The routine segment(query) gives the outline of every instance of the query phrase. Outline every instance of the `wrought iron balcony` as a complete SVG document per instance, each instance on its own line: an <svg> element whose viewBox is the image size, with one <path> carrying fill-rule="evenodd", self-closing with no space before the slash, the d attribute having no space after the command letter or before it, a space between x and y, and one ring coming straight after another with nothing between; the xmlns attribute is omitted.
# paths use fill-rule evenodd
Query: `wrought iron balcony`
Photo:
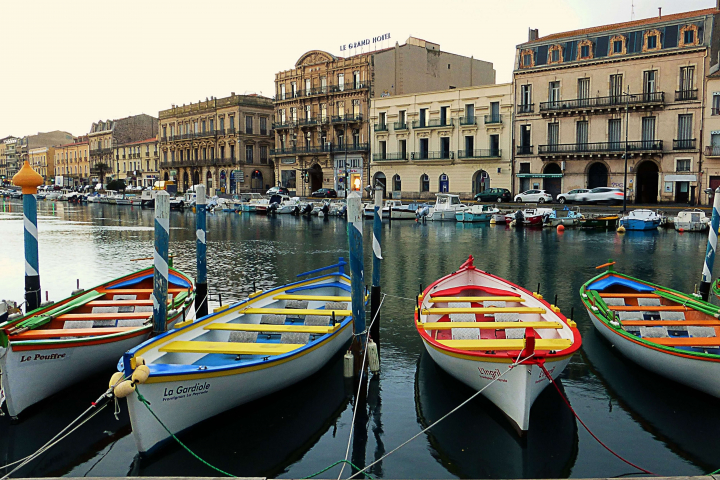
<svg viewBox="0 0 720 480"><path fill-rule="evenodd" d="M458 158L461 159L486 158L500 158L502 153L500 149L477 149L473 150L458 150Z"/></svg>
<svg viewBox="0 0 720 480"><path fill-rule="evenodd" d="M362 122L363 118L362 114L348 114L344 115L331 116L331 123L347 123Z"/></svg>
<svg viewBox="0 0 720 480"><path fill-rule="evenodd" d="M485 115L484 122L486 124L500 124L502 123L502 119L500 114L496 114L496 115L491 114L489 115Z"/></svg>
<svg viewBox="0 0 720 480"><path fill-rule="evenodd" d="M413 121L412 126L413 129L434 128L450 127L454 126L454 119L447 119L444 121L441 119L430 119L423 121Z"/></svg>
<svg viewBox="0 0 720 480"><path fill-rule="evenodd" d="M408 130L409 129L409 125L405 122L394 122L393 125L393 129L396 131L404 130Z"/></svg>
<svg viewBox="0 0 720 480"><path fill-rule="evenodd" d="M673 150L692 150L696 149L696 139L677 139L673 141Z"/></svg>
<svg viewBox="0 0 720 480"><path fill-rule="evenodd" d="M531 145L518 145L517 147L516 154L519 155L532 155L533 153L533 146Z"/></svg>
<svg viewBox="0 0 720 480"><path fill-rule="evenodd" d="M369 84L362 82L354 82L352 83L346 83L342 85L333 85L329 87L331 93L335 93L347 91L351 91L369 88Z"/></svg>
<svg viewBox="0 0 720 480"><path fill-rule="evenodd" d="M716 145L709 145L711 146L706 146L705 149L704 153L706 157L720 157L720 146Z"/></svg>
<svg viewBox="0 0 720 480"><path fill-rule="evenodd" d="M450 159L454 158L454 151L430 151L426 152L420 151L422 152L413 152L411 156L411 160L427 160Z"/></svg>
<svg viewBox="0 0 720 480"><path fill-rule="evenodd" d="M319 120L316 116L315 118L304 118L300 119L298 123L299 123L300 126L311 126L319 124Z"/></svg>
<svg viewBox="0 0 720 480"><path fill-rule="evenodd" d="M274 129L284 129L291 128L295 127L295 123L291 121L283 121L281 122L273 122L272 127Z"/></svg>
<svg viewBox="0 0 720 480"><path fill-rule="evenodd" d="M408 158L407 152L397 152L397 153L373 154L373 160L378 161L407 160Z"/></svg>
<svg viewBox="0 0 720 480"><path fill-rule="evenodd" d="M534 104L530 103L531 104L521 104L517 105L517 108L516 113L519 114L524 114L533 113L534 111Z"/></svg>
<svg viewBox="0 0 720 480"><path fill-rule="evenodd" d="M649 93L631 94L624 94L602 97L594 97L563 100L557 100L540 103L540 113L552 113L590 110L597 109L619 108L626 105L630 106L649 105L647 106L664 104L664 92L647 92Z"/></svg>
<svg viewBox="0 0 720 480"><path fill-rule="evenodd" d="M92 156L96 156L110 154L112 153L112 148L98 148L96 149L91 149L90 151L90 155Z"/></svg>
<svg viewBox="0 0 720 480"><path fill-rule="evenodd" d="M475 116L464 116L459 118L459 124L462 126L475 125L477 124L477 120Z"/></svg>
<svg viewBox="0 0 720 480"><path fill-rule="evenodd" d="M346 143L344 144L332 145L331 147L332 151L337 152L346 152L369 151L369 143Z"/></svg>
<svg viewBox="0 0 720 480"><path fill-rule="evenodd" d="M385 123L379 123L374 125L374 129L376 132L387 131L388 131L388 125Z"/></svg>
<svg viewBox="0 0 720 480"><path fill-rule="evenodd" d="M604 142L560 144L539 145L538 152L539 155L555 155L559 156L566 155L607 154L620 155L624 153L626 146L626 142L622 141L616 142ZM662 145L662 140L641 140L627 142L627 148L628 152L661 152L663 148Z"/></svg>
<svg viewBox="0 0 720 480"><path fill-rule="evenodd" d="M696 88L691 90L680 90L675 92L675 101L688 101L697 100L698 96L698 91Z"/></svg>

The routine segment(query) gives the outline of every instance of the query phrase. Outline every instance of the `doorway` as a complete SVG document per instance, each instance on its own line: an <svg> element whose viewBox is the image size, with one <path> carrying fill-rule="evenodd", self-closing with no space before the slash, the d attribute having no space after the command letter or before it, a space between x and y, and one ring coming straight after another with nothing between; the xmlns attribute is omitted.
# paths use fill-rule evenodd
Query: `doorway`
<svg viewBox="0 0 720 480"><path fill-rule="evenodd" d="M439 178L439 189L440 193L448 193L449 191L449 179L447 175L446 174L442 174Z"/></svg>
<svg viewBox="0 0 720 480"><path fill-rule="evenodd" d="M555 199L561 192L561 187L562 177L543 177L543 189ZM543 173L546 175L549 174L558 175L563 174L559 165L555 163L551 163L545 166Z"/></svg>
<svg viewBox="0 0 720 480"><path fill-rule="evenodd" d="M608 187L608 169L603 163L597 162L591 165L588 171L588 179L587 188L590 189L601 187Z"/></svg>
<svg viewBox="0 0 720 480"><path fill-rule="evenodd" d="M254 170L251 175L251 191L254 192L258 192L258 193L263 191L263 177L262 173L258 170Z"/></svg>
<svg viewBox="0 0 720 480"><path fill-rule="evenodd" d="M373 187L378 187L378 186L382 188L382 198L386 198L386 177L384 173L380 172L379 172L374 175L373 183Z"/></svg>
<svg viewBox="0 0 720 480"><path fill-rule="evenodd" d="M310 187L310 193L314 192L321 188L323 179L322 172L322 168L317 164L315 164L307 171L309 179L308 179Z"/></svg>
<svg viewBox="0 0 720 480"><path fill-rule="evenodd" d="M680 203L689 203L689 182L675 182L675 202Z"/></svg>
<svg viewBox="0 0 720 480"><path fill-rule="evenodd" d="M473 184L473 195L480 193L490 188L490 178L488 173L484 170L480 170L475 173Z"/></svg>
<svg viewBox="0 0 720 480"><path fill-rule="evenodd" d="M651 161L643 161L638 167L636 171L636 190L635 203L657 203L658 189L658 182L659 170L657 165Z"/></svg>
<svg viewBox="0 0 720 480"><path fill-rule="evenodd" d="M184 172L183 177L183 192L188 191L189 187L189 177L187 172Z"/></svg>

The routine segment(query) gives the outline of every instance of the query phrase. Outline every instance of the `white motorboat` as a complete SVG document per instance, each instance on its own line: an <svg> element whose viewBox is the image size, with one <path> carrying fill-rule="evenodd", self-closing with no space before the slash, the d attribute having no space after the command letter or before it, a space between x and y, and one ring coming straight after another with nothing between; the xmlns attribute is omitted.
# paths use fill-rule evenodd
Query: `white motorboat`
<svg viewBox="0 0 720 480"><path fill-rule="evenodd" d="M409 219L413 220L416 219L416 214L418 210L422 208L427 206L427 204L414 202L409 204L401 204L403 203L392 205L390 208L390 218L394 220L405 219Z"/></svg>
<svg viewBox="0 0 720 480"><path fill-rule="evenodd" d="M436 202L434 206L430 207L426 217L428 220L437 221L456 221L456 212L465 210L468 206L461 202L459 196L454 194L438 193L436 196Z"/></svg>
<svg viewBox="0 0 720 480"><path fill-rule="evenodd" d="M458 210L456 213L456 219L458 222L473 223L488 223L494 215L499 214L500 210L491 205L476 204L471 206L464 210Z"/></svg>
<svg viewBox="0 0 720 480"><path fill-rule="evenodd" d="M347 202L343 199L336 200L332 200L330 203L328 215L332 216L345 216L347 212Z"/></svg>
<svg viewBox="0 0 720 480"><path fill-rule="evenodd" d="M684 210L678 213L674 220L674 228L678 231L703 231L709 229L710 219L706 216L705 212L699 209L694 209L690 210Z"/></svg>
<svg viewBox="0 0 720 480"><path fill-rule="evenodd" d="M661 223L662 219L661 215L654 211L646 209L638 209L630 212L626 215L620 218L620 225L624 227L627 230L639 231L652 230L656 230Z"/></svg>
<svg viewBox="0 0 720 480"><path fill-rule="evenodd" d="M281 214L290 214L295 213L299 211L300 205L300 197L284 197L279 206L276 210L276 213Z"/></svg>

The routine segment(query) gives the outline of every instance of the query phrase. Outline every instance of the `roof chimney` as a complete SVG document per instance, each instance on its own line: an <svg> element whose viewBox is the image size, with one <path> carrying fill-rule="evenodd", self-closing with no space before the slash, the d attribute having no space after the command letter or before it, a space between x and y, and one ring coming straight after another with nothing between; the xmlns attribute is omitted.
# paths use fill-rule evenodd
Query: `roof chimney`
<svg viewBox="0 0 720 480"><path fill-rule="evenodd" d="M529 29L528 41L533 41L538 39L539 38L539 34L538 29ZM720 2L720 0L717 1Z"/></svg>
<svg viewBox="0 0 720 480"><path fill-rule="evenodd" d="M231 92L231 96L235 96L235 92Z"/></svg>
<svg viewBox="0 0 720 480"><path fill-rule="evenodd" d="M659 18L662 18L662 7L658 7L659 13Z"/></svg>

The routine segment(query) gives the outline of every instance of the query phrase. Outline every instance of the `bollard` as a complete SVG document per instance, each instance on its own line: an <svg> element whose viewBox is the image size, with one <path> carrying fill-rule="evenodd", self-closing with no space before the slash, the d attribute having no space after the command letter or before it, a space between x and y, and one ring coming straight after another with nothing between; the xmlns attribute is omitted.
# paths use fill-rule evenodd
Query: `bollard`
<svg viewBox="0 0 720 480"><path fill-rule="evenodd" d="M381 270L381 262L382 258L381 251L382 213L382 188L376 185L374 200L375 198L373 233L372 245L373 253L373 263L371 295L371 320L370 334L374 341L379 343L379 334L380 318L379 311L381 299L381 289L380 284Z"/></svg>
<svg viewBox="0 0 720 480"><path fill-rule="evenodd" d="M25 287L26 313L38 308L41 303L41 291L39 273L38 239L37 220L37 187L43 184L43 178L36 172L32 168L26 159L23 166L13 178L13 184L22 187L23 201L24 240L25 260Z"/></svg>
<svg viewBox="0 0 720 480"><path fill-rule="evenodd" d="M169 236L169 194L165 191L159 191L156 196L155 207L155 236L154 259L154 276L152 300L153 300L153 333L156 334L166 332L167 312L168 282L169 269L168 262Z"/></svg>
<svg viewBox="0 0 720 480"><path fill-rule="evenodd" d="M354 191L347 196L348 212L348 219L347 226L350 258L349 262L351 279L351 291L352 309L355 335L351 347L355 360L354 365L356 377L362 375L360 371L362 364L362 353L365 346L365 338L362 334L366 329L364 303L364 278L363 255L363 237L362 230L363 226L362 203L360 195Z"/></svg>
<svg viewBox="0 0 720 480"><path fill-rule="evenodd" d="M708 235L708 242L702 274L702 280L700 284L699 290L702 300L708 301L712 279L712 273L718 238L718 230L720 226L720 186L715 191L714 198L711 222Z"/></svg>
<svg viewBox="0 0 720 480"><path fill-rule="evenodd" d="M196 318L200 318L208 315L207 292L207 265L206 254L207 250L206 241L206 189L205 185L197 185L196 190L196 260L197 270L195 303L196 307Z"/></svg>

